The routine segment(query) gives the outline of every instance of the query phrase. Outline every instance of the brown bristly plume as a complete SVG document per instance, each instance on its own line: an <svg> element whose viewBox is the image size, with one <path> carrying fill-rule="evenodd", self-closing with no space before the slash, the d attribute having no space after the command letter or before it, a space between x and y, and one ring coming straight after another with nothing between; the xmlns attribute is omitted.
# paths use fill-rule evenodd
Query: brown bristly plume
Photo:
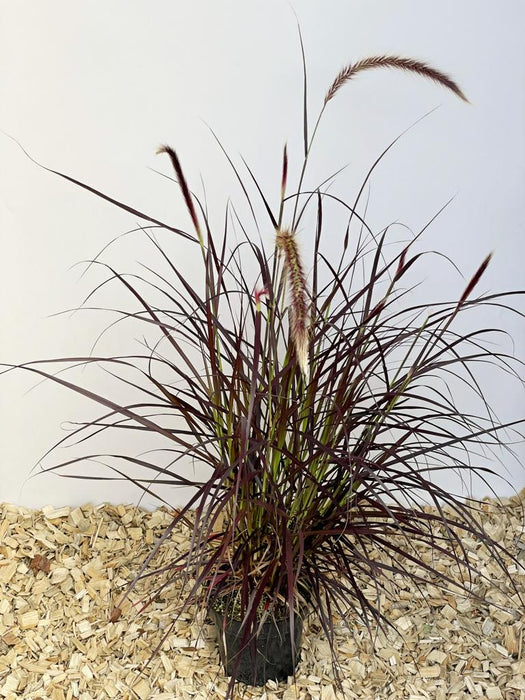
<svg viewBox="0 0 525 700"><path fill-rule="evenodd" d="M364 70L383 67L399 69L415 73L434 81L449 89L464 101L468 102L468 100L457 84L448 76L440 71L429 66L425 63L417 60L394 56L376 56L360 60L342 69L330 87L325 97L325 105L332 99L341 87L358 73Z"/></svg>
<svg viewBox="0 0 525 700"><path fill-rule="evenodd" d="M287 183L288 165L287 145L285 143L283 151L282 171L281 182L281 191L279 211L277 226L276 228L279 229L281 225L285 202L285 196Z"/></svg>
<svg viewBox="0 0 525 700"><path fill-rule="evenodd" d="M288 166L287 145L285 144L283 152L282 174L281 183L281 199L284 199L286 188L287 180Z"/></svg>
<svg viewBox="0 0 525 700"><path fill-rule="evenodd" d="M491 252L484 260L475 273L469 282L462 295L457 305L456 309L460 308L470 295L484 273L490 263L492 256Z"/></svg>
<svg viewBox="0 0 525 700"><path fill-rule="evenodd" d="M158 154L165 153L169 156L182 192L184 200L200 243L202 244L203 241L199 223L191 194L184 175L182 169L179 159L175 151L169 145L161 145L156 152Z"/></svg>
<svg viewBox="0 0 525 700"><path fill-rule="evenodd" d="M304 376L308 378L309 370L308 350L310 326L310 308L307 281L294 232L286 229L279 229L276 233L276 245L283 257L286 276L290 287L290 329L296 352L298 363Z"/></svg>

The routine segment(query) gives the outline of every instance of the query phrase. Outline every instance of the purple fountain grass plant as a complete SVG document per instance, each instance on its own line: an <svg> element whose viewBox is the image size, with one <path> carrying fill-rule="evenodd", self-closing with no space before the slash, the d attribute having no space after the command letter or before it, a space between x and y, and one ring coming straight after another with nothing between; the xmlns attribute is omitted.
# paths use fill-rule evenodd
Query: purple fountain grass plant
<svg viewBox="0 0 525 700"><path fill-rule="evenodd" d="M143 232L159 255L159 267L141 280L164 299L157 307L128 277L106 264L109 280L123 287L139 305L135 313L115 309L119 319L135 319L160 335L169 352L152 343L144 353L119 357L76 357L47 361L62 365L96 363L136 390L135 401L125 406L45 368L43 361L20 366L26 371L51 380L105 407L104 415L77 428L72 437L85 442L101 431L135 430L164 439L167 462L147 456L88 454L43 468L77 478L67 470L76 463L102 460L116 479L130 479L149 494L162 485L194 487L194 494L176 515L123 597L127 597L175 526L185 522L191 530L187 551L174 559L160 588L152 588L152 598L165 586L182 579L185 586L180 612L191 606L231 606L243 624L246 644L266 616L286 610L293 630L296 613L311 604L333 649L333 614L354 607L366 623L388 624L378 603L362 592L371 580L379 593L392 594L384 580L400 585L398 577L456 586L472 594L467 578L475 565L461 541L468 534L490 549L496 563L505 569L508 553L483 530L474 505L437 484L439 475L448 469L484 478L494 474L489 452L510 447L522 419L499 424L476 380L476 364L487 363L519 380L520 362L489 344L498 329L462 330L458 317L484 307L515 312L510 299L523 291L473 295L490 258L479 265L458 300L411 304L406 281L423 254L414 251L423 231L396 253L387 247L391 230L372 232L359 208L363 187L352 206L321 186L307 192L302 186L311 147L324 110L340 89L361 70L377 67L396 68L429 78L465 99L459 87L446 75L418 61L382 55L353 64L339 73L328 91L310 138L308 113L304 107L303 156L296 191L287 195L288 153L284 149L280 199L275 212L248 168L276 236L271 251L245 231L243 242L230 247L233 216L230 209L222 241L213 230L206 209L190 189L175 150L165 145L158 150L170 157L195 233L165 224L65 174L54 172L145 221ZM200 248L204 274L203 290L196 290L158 240L161 231L190 240ZM335 260L323 249L325 208L336 207L347 219L340 233L340 254ZM453 580L414 553L413 542L422 542L458 564L464 575ZM298 226L308 208L316 212L313 253L306 266L298 250ZM456 380L470 387L480 403L479 416L464 411L449 387ZM252 212L252 196L238 169L228 157ZM189 476L183 466L191 460L201 465L200 478ZM143 468L144 477L129 476L126 465ZM257 266L256 278L246 273L249 261ZM417 573L406 565L417 562ZM116 617L124 599L116 602Z"/></svg>

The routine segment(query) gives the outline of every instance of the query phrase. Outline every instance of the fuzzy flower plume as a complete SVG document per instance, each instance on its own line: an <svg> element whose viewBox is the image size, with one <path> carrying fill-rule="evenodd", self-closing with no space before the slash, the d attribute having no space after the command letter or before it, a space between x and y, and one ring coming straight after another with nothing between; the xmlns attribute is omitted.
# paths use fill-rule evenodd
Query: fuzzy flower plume
<svg viewBox="0 0 525 700"><path fill-rule="evenodd" d="M294 343L299 366L304 376L308 378L309 370L308 352L310 323L310 311L309 296L306 277L296 241L295 232L285 229L278 229L276 233L276 246L283 258L285 274L290 290L290 307L289 305L291 335Z"/></svg>

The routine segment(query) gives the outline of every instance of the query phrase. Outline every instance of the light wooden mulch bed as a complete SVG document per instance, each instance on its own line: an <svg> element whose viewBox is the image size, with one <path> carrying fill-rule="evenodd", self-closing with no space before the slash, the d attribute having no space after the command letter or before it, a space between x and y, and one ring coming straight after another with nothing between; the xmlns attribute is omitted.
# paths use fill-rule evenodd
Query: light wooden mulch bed
<svg viewBox="0 0 525 700"><path fill-rule="evenodd" d="M201 624L183 615L158 655L141 676L139 668L161 638L176 611L178 591L173 586L143 614L137 614L140 589L117 621L110 622L109 615L120 590L132 577L157 536L171 520L165 509L151 513L129 506L48 507L37 511L0 504L0 697L8 699L43 700L155 699L200 700L223 697L227 682L219 668L214 629L201 615ZM525 614L517 595L478 543L462 538L475 566L474 587L496 604L478 604L457 592L444 593L431 584L418 589L405 584L396 603L384 602L384 609L400 633L379 634L373 642L352 613L337 625L338 657L343 671L344 699L457 700L461 698L525 699ZM268 700L334 700L336 696L328 646L314 620L306 625L302 654L295 685L268 683L264 689L240 687L238 697ZM525 596L525 528L523 491L520 498L504 500L505 510L490 500L484 504L484 521L491 535L509 547L524 566L509 563L508 572ZM157 565L187 541L187 533L180 528L160 554ZM420 556L428 562L433 553L420 547ZM447 562L436 562L447 570Z"/></svg>

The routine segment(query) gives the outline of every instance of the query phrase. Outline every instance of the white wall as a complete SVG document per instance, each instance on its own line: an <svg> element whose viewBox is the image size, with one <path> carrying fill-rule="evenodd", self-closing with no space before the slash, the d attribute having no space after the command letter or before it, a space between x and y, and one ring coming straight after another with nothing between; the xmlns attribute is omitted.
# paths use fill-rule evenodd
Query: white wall
<svg viewBox="0 0 525 700"><path fill-rule="evenodd" d="M156 216L184 226L188 222L175 186L149 169L169 170L167 162L154 155L158 143L168 142L178 150L190 180L197 189L202 172L209 198L220 218L226 194L239 195L204 122L212 126L232 154L242 153L270 191L277 193L279 163L284 140L290 143L292 163L300 156L301 68L294 14L285 0L197 0L190 3L180 0L40 3L21 0L2 4L0 129L16 138L42 164L65 171ZM349 62L374 53L402 54L426 60L457 78L473 104L469 106L422 79L386 71L362 74L335 99L326 116L312 164L316 181L343 164L350 166L339 187L351 194L378 153L405 128L433 107L440 107L408 133L389 156L372 183L370 218L377 227L398 219L417 230L454 194L455 200L426 236L426 245L453 256L467 277L491 249L496 255L482 285L486 291L523 286L525 151L525 56L522 45L525 10L522 0L494 3L487 0L442 0L438 3L409 0L296 0L293 4L301 25L308 59L311 109L314 113L336 73ZM91 314L49 318L49 314L78 305L100 276L79 280L81 268L68 269L77 261L93 257L108 241L136 224L136 220L36 167L8 137L0 134L1 293L0 318L2 363L87 353L107 319ZM56 386L46 385L25 393L36 381L30 377L12 373L0 377L0 499L32 506L99 501L126 502L138 497L129 487L40 476L26 481L32 466L51 444L62 437L61 422L93 415L93 408ZM524 414L523 393L488 376L487 393L504 418ZM431 292L438 296L460 291L463 282L445 266L424 271ZM116 335L103 348L115 354L133 352L129 337ZM517 356L524 357L524 323L511 324ZM519 489L525 484L524 470L509 463L510 481ZM121 266L145 255L140 243ZM167 492L166 498L175 505L185 495ZM503 494L510 488L500 482L494 487ZM488 490L479 485L474 490L481 496ZM451 476L450 489L459 488Z"/></svg>

